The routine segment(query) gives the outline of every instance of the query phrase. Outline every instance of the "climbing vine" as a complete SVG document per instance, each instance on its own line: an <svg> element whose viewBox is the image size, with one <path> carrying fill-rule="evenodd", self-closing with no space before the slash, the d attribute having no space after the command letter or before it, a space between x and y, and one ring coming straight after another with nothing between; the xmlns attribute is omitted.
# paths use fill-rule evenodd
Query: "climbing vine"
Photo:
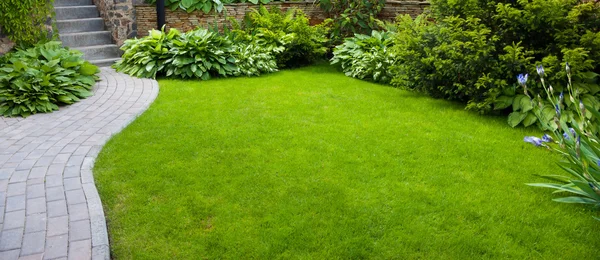
<svg viewBox="0 0 600 260"><path fill-rule="evenodd" d="M2 33L8 36L12 41L25 46L30 46L40 41L48 38L48 30L46 27L46 22L52 13L53 0L0 0L0 24Z"/></svg>

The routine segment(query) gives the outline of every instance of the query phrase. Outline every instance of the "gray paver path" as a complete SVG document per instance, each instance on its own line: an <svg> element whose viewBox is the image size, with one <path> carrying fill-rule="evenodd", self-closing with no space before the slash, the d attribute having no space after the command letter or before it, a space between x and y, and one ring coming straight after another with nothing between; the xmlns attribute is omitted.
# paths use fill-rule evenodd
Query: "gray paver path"
<svg viewBox="0 0 600 260"><path fill-rule="evenodd" d="M92 171L94 161L101 148L110 137L122 129L146 109L158 95L158 84L155 80L133 78L116 72L109 68L102 68L100 75L101 81L96 84L93 96L49 114L38 114L25 118L8 118L0 117L0 260L23 259L109 259L109 248L106 224L101 202L95 186Z"/></svg>

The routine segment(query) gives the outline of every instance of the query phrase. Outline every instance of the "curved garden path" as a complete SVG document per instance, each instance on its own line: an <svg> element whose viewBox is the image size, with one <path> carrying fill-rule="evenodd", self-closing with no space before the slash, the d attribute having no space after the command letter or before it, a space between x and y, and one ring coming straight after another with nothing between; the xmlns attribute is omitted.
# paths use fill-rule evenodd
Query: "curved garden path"
<svg viewBox="0 0 600 260"><path fill-rule="evenodd" d="M25 118L8 118L0 117L0 260L21 259L110 259L106 223L102 207L92 174L94 161L101 148L112 135L120 131L146 109L154 100L158 93L158 84L155 80L133 78L116 72L109 68L102 68L99 75L101 79L95 86L93 96L49 114L38 114Z"/></svg>

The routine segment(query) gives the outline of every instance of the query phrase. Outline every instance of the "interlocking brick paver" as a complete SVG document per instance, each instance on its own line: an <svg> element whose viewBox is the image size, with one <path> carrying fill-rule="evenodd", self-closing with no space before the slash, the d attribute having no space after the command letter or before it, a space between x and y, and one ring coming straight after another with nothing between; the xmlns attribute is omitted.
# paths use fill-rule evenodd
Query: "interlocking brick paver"
<svg viewBox="0 0 600 260"><path fill-rule="evenodd" d="M68 234L69 230L69 227L68 216L64 216L53 218L49 218L48 221L48 236L54 236L59 235Z"/></svg>
<svg viewBox="0 0 600 260"><path fill-rule="evenodd" d="M0 236L0 251L5 251L13 249L18 249L21 247L23 236L23 228L16 228L18 229L4 230L3 230Z"/></svg>
<svg viewBox="0 0 600 260"><path fill-rule="evenodd" d="M27 198L30 199L41 197L45 197L45 193L44 184L33 184L35 185L31 185L27 186Z"/></svg>
<svg viewBox="0 0 600 260"><path fill-rule="evenodd" d="M46 240L46 245L44 259L53 259L61 257L67 257L68 241L67 235L60 235L62 236L58 236L48 237Z"/></svg>
<svg viewBox="0 0 600 260"><path fill-rule="evenodd" d="M5 218L3 228L4 229L8 230L9 229L21 228L25 227L25 210L21 210L19 211L8 212L5 214Z"/></svg>
<svg viewBox="0 0 600 260"><path fill-rule="evenodd" d="M63 216L68 214L67 208L67 204L65 200L58 200L56 201L52 201L47 203L47 211L48 217L52 217Z"/></svg>
<svg viewBox="0 0 600 260"><path fill-rule="evenodd" d="M26 197L25 195L18 195L16 196L8 197L6 201L6 212L21 210L25 209Z"/></svg>
<svg viewBox="0 0 600 260"><path fill-rule="evenodd" d="M20 195L24 195L26 191L26 182L22 182L18 183L9 183L8 185L7 192L7 196L13 196Z"/></svg>
<svg viewBox="0 0 600 260"><path fill-rule="evenodd" d="M68 258L69 260L74 259L72 260L85 259L90 259L91 257L91 240L85 240L81 241L69 242L69 249Z"/></svg>
<svg viewBox="0 0 600 260"><path fill-rule="evenodd" d="M24 235L21 250L21 256L26 256L41 253L43 252L45 244L45 232L43 231L39 231L41 232L27 233Z"/></svg>
<svg viewBox="0 0 600 260"><path fill-rule="evenodd" d="M105 218L102 207L93 179L92 171L94 160L109 137L122 129L149 106L158 95L158 84L153 80L132 78L108 68L102 68L99 75L101 79L94 88L94 95L77 103L48 114L36 114L26 118L0 118L0 231L0 259L17 259L19 256L24 259L90 259L93 254L94 259L109 259L109 249Z"/></svg>
<svg viewBox="0 0 600 260"><path fill-rule="evenodd" d="M39 197L41 198L28 199L27 201L26 214L28 215L47 212L46 211L46 201L45 197Z"/></svg>
<svg viewBox="0 0 600 260"><path fill-rule="evenodd" d="M46 214L42 213L38 214L33 214L26 217L25 228L25 233L37 232L46 230L46 226L47 220Z"/></svg>
<svg viewBox="0 0 600 260"><path fill-rule="evenodd" d="M69 204L68 207L70 221L77 221L87 219L89 219L89 215L88 210L87 203L84 203L80 204Z"/></svg>
<svg viewBox="0 0 600 260"><path fill-rule="evenodd" d="M57 186L59 187L55 187L47 188L46 191L46 198L48 202L59 200L66 200L64 193L64 190L62 186Z"/></svg>

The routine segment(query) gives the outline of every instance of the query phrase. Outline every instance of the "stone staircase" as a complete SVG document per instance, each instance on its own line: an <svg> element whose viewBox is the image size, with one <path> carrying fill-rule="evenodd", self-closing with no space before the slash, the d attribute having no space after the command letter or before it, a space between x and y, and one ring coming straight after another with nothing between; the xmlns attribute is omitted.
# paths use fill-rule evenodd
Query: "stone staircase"
<svg viewBox="0 0 600 260"><path fill-rule="evenodd" d="M105 30L103 19L99 15L98 8L89 0L54 0L54 6L56 14L57 24L60 39L63 43L63 45L80 51L84 53L83 58L98 66L109 66L120 59L121 53L117 45L113 44L111 32Z"/></svg>

